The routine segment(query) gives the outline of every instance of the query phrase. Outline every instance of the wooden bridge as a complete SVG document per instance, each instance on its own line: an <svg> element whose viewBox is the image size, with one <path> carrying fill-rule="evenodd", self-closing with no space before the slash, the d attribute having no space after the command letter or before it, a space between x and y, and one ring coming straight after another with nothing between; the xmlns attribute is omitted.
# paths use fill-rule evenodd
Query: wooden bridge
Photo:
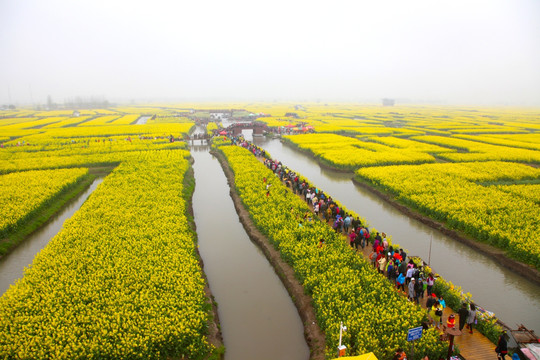
<svg viewBox="0 0 540 360"><path fill-rule="evenodd" d="M255 137L259 136L263 136L263 131L267 130L267 126L265 123L257 121L253 121L251 122L247 122L237 123L230 125L227 129L230 131L232 131L232 135L235 136L241 135L242 131L248 129L246 130L252 129L253 131L253 136Z"/></svg>

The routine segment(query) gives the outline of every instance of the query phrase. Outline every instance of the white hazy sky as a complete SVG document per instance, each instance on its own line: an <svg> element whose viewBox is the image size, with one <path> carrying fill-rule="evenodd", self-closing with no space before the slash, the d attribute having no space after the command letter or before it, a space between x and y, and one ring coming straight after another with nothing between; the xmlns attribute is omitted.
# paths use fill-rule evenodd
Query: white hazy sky
<svg viewBox="0 0 540 360"><path fill-rule="evenodd" d="M102 96L111 101L148 100L265 100L378 101L385 97L421 102L494 105L540 105L540 0L376 0L334 1L274 0L270 1L236 0L119 1L111 0L0 0L0 103L44 103L48 94L57 102L77 96Z"/></svg>

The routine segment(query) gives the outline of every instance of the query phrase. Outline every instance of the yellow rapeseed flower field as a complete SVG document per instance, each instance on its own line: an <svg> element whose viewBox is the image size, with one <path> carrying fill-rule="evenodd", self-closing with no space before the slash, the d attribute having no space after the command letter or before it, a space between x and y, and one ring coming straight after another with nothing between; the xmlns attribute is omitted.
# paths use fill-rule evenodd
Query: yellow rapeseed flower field
<svg viewBox="0 0 540 360"><path fill-rule="evenodd" d="M18 172L4 175L0 175L0 207L2 210L2 216L0 220L0 237L6 237L10 231L16 230L19 225L27 219L39 209L44 206L56 195L88 174L88 169L78 168L66 169Z"/></svg>
<svg viewBox="0 0 540 360"><path fill-rule="evenodd" d="M421 309L401 296L387 280L382 277L361 257L349 248L340 236L317 218L300 228L298 222L309 209L307 205L285 187L273 173L244 148L232 146L223 146L219 148L226 156L235 175L235 186L256 224L270 239L281 253L283 258L291 264L307 292L312 295L318 322L327 336L327 356L333 356L339 340L339 329L336 325L343 321L349 329L344 335L343 342L348 348L351 354L361 354L372 351L380 358L390 358L396 348L407 346L406 339L407 330L420 325L426 315ZM438 341L438 332L430 328L415 346L419 352L434 357L443 355L447 344ZM270 195L266 197L266 188L262 178L267 178L271 186ZM322 248L317 246L321 238L325 239L326 245Z"/></svg>
<svg viewBox="0 0 540 360"><path fill-rule="evenodd" d="M204 290L204 281L195 248L194 237L186 217L186 203L183 197L183 178L189 166L183 150L137 152L138 157L124 160L104 181L75 215L64 224L64 228L36 257L24 276L0 298L0 355L4 358L136 358L141 359L186 356L198 360L214 350L206 339L209 305Z"/></svg>

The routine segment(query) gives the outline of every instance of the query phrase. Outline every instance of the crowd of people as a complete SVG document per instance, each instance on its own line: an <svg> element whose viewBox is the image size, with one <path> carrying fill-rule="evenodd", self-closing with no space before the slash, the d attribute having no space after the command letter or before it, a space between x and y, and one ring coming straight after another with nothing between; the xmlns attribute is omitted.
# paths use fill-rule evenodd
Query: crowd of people
<svg viewBox="0 0 540 360"><path fill-rule="evenodd" d="M422 265L409 258L403 249L392 246L387 239L386 234L377 232L371 233L368 227L357 216L356 218L338 205L330 196L311 184L277 160L271 159L263 149L239 137L232 139L232 144L244 147L261 159L266 166L288 187L296 194L304 199L311 207L314 214L338 232L346 236L352 249L367 255L373 267L406 295L409 300L421 306L424 305L424 298L426 297L425 306L428 314L429 324L424 324L424 328L431 325L443 331L447 328L456 328L456 315L459 319L457 326L461 332L465 327L471 335L477 321L475 304L464 302L457 314L451 313L443 324L443 316L446 303L442 295L436 295L433 290L436 279L432 273L425 273ZM271 195L267 184L267 196ZM319 246L325 242L322 238ZM302 226L301 218L298 226Z"/></svg>

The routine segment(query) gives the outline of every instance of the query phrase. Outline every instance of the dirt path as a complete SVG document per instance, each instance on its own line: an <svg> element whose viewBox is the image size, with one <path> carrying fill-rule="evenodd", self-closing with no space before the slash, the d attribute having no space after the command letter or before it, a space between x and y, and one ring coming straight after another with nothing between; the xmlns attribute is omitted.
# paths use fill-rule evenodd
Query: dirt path
<svg viewBox="0 0 540 360"><path fill-rule="evenodd" d="M280 278L292 299L303 322L304 330L304 335L310 349L310 359L315 360L321 360L325 359L326 338L316 321L315 311L312 305L312 298L304 293L304 288L296 278L292 267L282 260L280 253L272 246L270 242L256 227L250 217L249 212L245 209L239 196L235 190L234 181L234 175L227 162L221 154L215 151L211 151L212 155L216 156L220 163L227 178L230 189L230 195L232 199L240 220L244 227L246 232L250 238L263 252L273 267L276 273Z"/></svg>

